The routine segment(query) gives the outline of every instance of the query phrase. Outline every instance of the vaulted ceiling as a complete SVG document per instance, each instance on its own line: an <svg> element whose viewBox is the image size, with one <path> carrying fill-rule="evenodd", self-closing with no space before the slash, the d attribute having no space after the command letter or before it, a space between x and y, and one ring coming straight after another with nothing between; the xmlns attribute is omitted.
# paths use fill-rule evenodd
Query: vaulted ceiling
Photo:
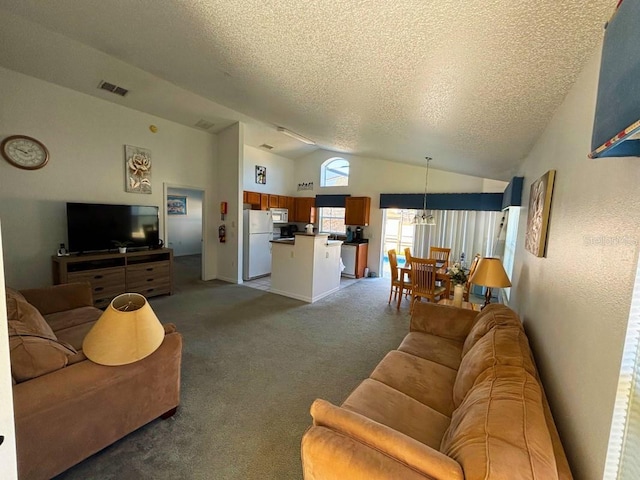
<svg viewBox="0 0 640 480"><path fill-rule="evenodd" d="M213 122L212 133L240 119L248 124L247 143L257 147L264 142L274 146L272 152L295 159L316 148L423 165L425 155L433 157L434 168L507 181L531 148L603 36L603 27L615 7L615 0L548 0L526 1L500 0L277 0L57 0L53 3L36 0L0 0L0 65L191 126L201 119ZM122 99L95 88L102 79L131 89ZM317 142L317 147L306 146L275 131L280 125Z"/></svg>

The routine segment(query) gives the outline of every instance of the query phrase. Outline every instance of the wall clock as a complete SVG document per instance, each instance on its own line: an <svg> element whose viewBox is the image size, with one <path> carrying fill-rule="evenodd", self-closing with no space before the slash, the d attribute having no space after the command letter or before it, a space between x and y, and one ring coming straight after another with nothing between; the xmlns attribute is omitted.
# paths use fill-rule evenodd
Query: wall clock
<svg viewBox="0 0 640 480"><path fill-rule="evenodd" d="M34 138L22 135L14 135L4 139L0 147L1 153L6 160L13 165L21 169L32 170L38 169L44 167L48 161L49 157L49 153L45 145Z"/></svg>

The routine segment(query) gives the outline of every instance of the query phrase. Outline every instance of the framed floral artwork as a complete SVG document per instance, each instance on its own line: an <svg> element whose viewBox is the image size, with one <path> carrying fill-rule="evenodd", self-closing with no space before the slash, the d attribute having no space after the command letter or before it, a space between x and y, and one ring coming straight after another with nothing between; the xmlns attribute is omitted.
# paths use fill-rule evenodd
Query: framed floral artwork
<svg viewBox="0 0 640 480"><path fill-rule="evenodd" d="M266 184L266 167L256 165L255 168L255 182L258 184Z"/></svg>
<svg viewBox="0 0 640 480"><path fill-rule="evenodd" d="M152 194L152 189L151 177L152 171L151 151L143 148L127 145L125 145L125 166L126 178L125 191L132 193Z"/></svg>
<svg viewBox="0 0 640 480"><path fill-rule="evenodd" d="M525 248L530 252L538 257L542 257L546 255L547 236L552 196L556 170L550 170L541 177L532 183L530 193L525 241Z"/></svg>

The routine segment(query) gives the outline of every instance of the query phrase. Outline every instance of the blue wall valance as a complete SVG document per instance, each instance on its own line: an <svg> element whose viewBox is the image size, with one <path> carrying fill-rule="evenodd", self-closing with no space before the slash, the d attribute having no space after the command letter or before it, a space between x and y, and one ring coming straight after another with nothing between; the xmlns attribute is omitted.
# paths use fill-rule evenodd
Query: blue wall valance
<svg viewBox="0 0 640 480"><path fill-rule="evenodd" d="M502 211L503 193L449 193L447 194L427 194L427 208L431 210L458 210L481 211ZM424 194L380 194L380 208L415 209L423 209Z"/></svg>
<svg viewBox="0 0 640 480"><path fill-rule="evenodd" d="M346 197L350 197L350 195L316 195L315 200L315 207L345 207L345 201Z"/></svg>

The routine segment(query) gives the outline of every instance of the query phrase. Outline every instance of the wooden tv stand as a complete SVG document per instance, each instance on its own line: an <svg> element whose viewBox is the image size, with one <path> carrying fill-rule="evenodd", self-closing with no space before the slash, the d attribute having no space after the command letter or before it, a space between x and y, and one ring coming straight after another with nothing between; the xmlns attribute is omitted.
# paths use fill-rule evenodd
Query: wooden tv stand
<svg viewBox="0 0 640 480"><path fill-rule="evenodd" d="M93 291L94 305L99 308L106 308L114 297L120 294L130 292L138 293L148 297L172 293L172 270L173 250L166 248L160 249L129 252L123 254L115 253L76 254L62 257L52 256L53 281L55 285L74 282L90 282Z"/></svg>

